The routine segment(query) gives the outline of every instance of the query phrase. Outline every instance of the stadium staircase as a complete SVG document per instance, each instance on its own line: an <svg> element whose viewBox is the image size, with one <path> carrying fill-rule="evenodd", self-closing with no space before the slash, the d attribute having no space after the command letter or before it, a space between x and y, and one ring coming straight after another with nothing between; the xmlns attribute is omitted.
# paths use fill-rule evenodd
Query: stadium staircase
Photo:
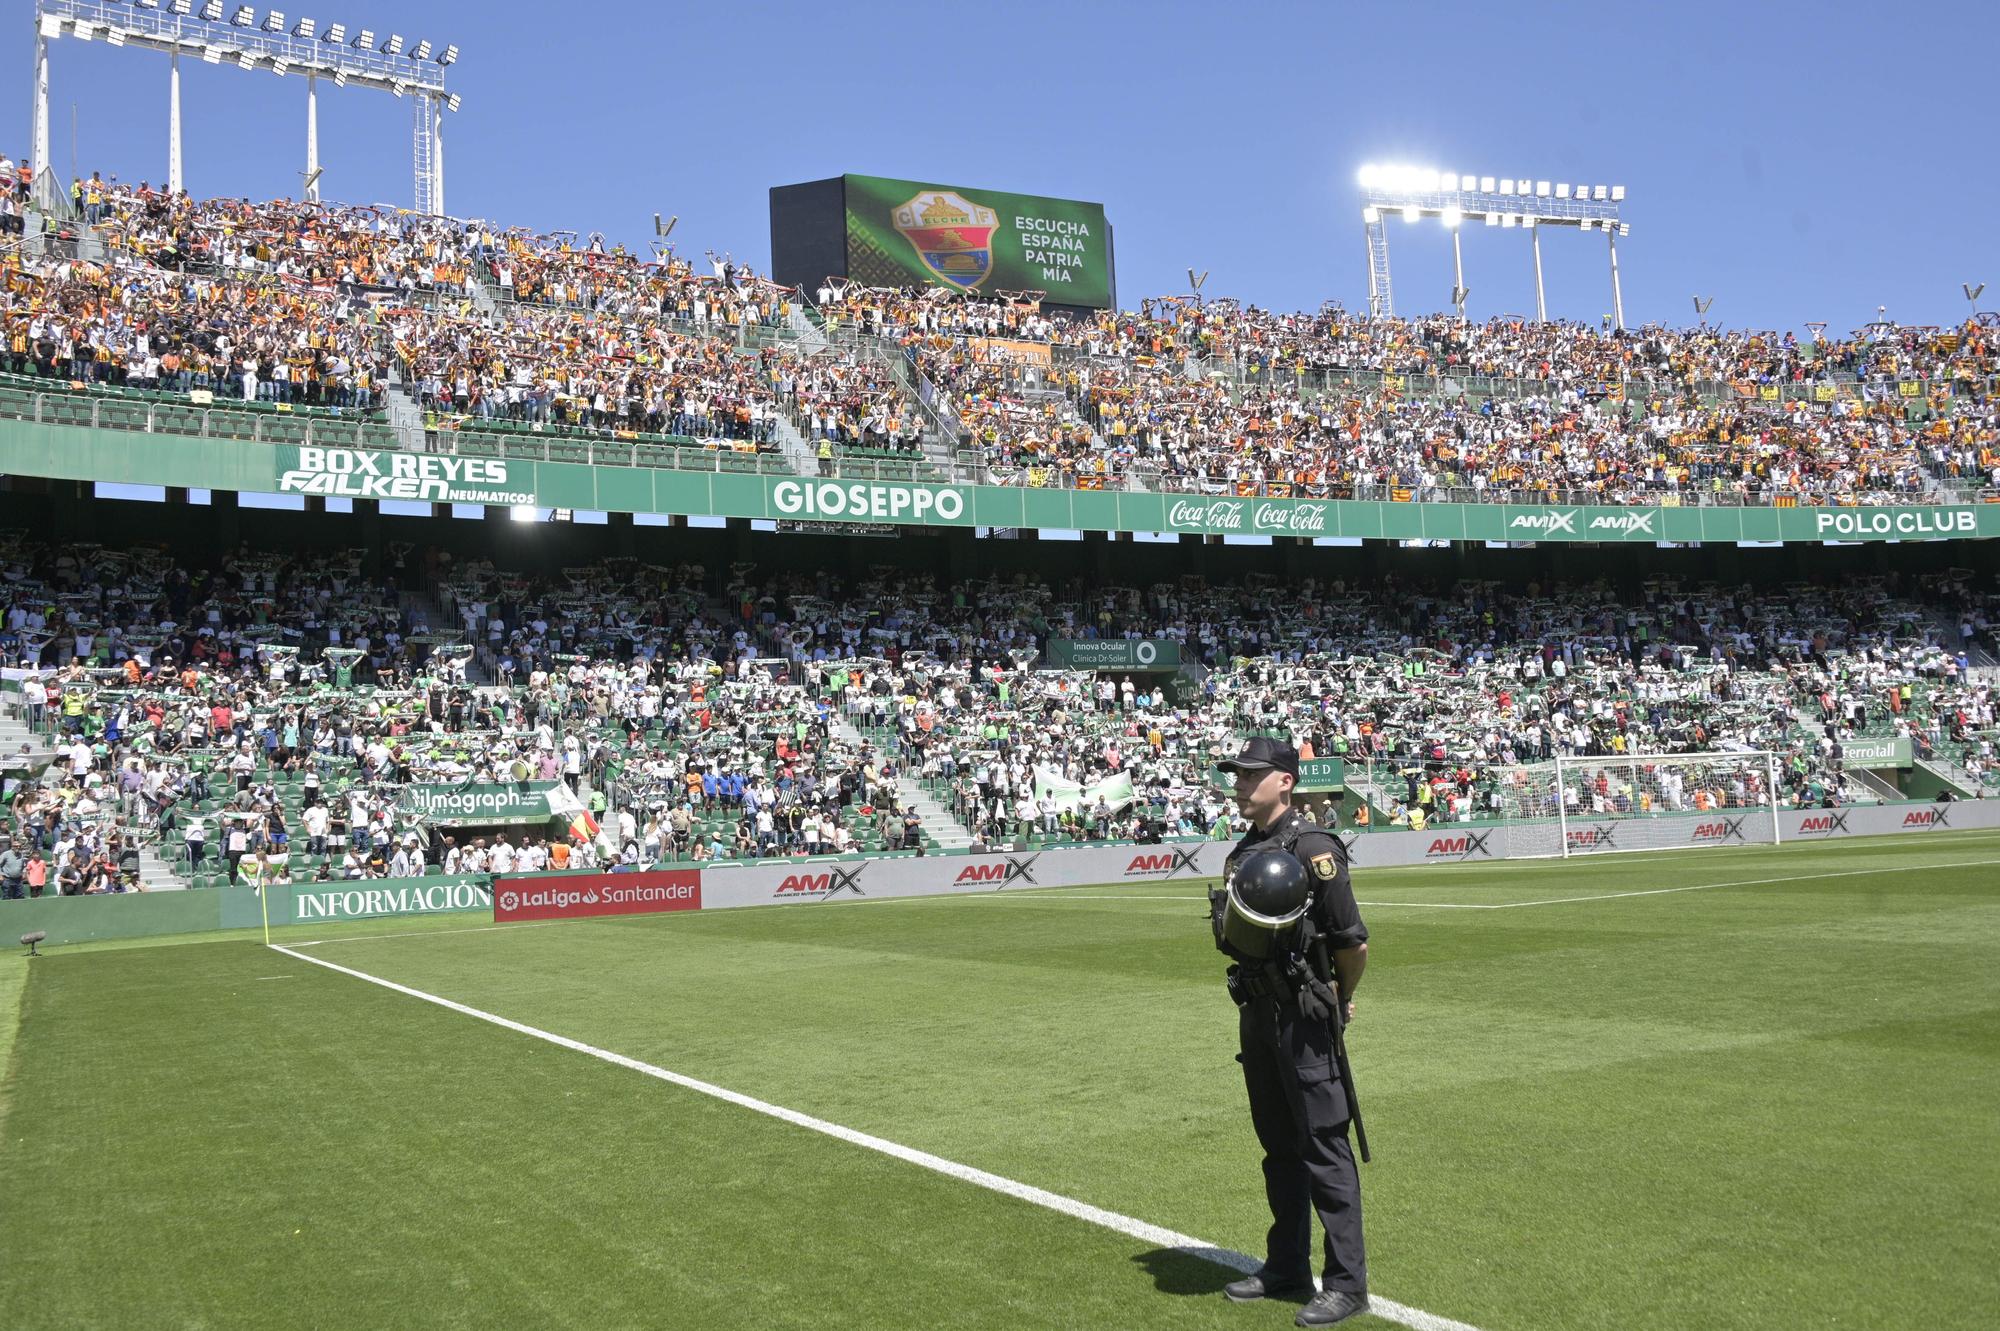
<svg viewBox="0 0 2000 1331"><path fill-rule="evenodd" d="M1914 765L1917 773L1921 773L1922 790L1927 791L1941 787L1950 787L1959 798L1983 798L1993 789L1990 784L1984 785L1963 767L1947 758L1935 755L1929 758L1916 759ZM1899 793L1898 798L1911 798L1909 794Z"/></svg>
<svg viewBox="0 0 2000 1331"><path fill-rule="evenodd" d="M399 359L391 359L386 390L387 422L397 437L397 447L405 451L422 452L429 450L422 409L409 383L403 376L403 369Z"/></svg>
<svg viewBox="0 0 2000 1331"><path fill-rule="evenodd" d="M805 356L817 355L831 345L824 332L807 314L800 303L794 303L788 308L787 325L791 330L799 353Z"/></svg>
<svg viewBox="0 0 2000 1331"><path fill-rule="evenodd" d="M774 427L774 434L782 455L793 472L801 476L814 476L818 475L817 464L811 445L793 423L782 415L775 415L770 418Z"/></svg>
<svg viewBox="0 0 2000 1331"><path fill-rule="evenodd" d="M14 709L19 707L18 694L9 694L10 710L0 714L0 753L5 755L6 765L10 767L22 765L37 768L56 758L55 751L45 738L30 731L24 716Z"/></svg>
<svg viewBox="0 0 2000 1331"><path fill-rule="evenodd" d="M898 775L897 790L904 807L913 809L918 813L922 834L943 851L961 851L971 846L974 840L962 824L956 819L914 779L907 775ZM830 716L828 729L845 743L855 748L872 747L889 752L888 746L866 736L843 717L837 709Z"/></svg>
<svg viewBox="0 0 2000 1331"><path fill-rule="evenodd" d="M472 304L482 314L495 314L499 312L499 304L490 286L480 272L480 265L475 264L468 267L467 274L467 284Z"/></svg>
<svg viewBox="0 0 2000 1331"><path fill-rule="evenodd" d="M19 695L10 695L10 709L0 713L0 753L6 756L5 767L24 765L35 771L57 759L57 753L47 738L32 732L14 700ZM142 839L140 845L140 883L146 891L184 890L188 885L158 853L156 840Z"/></svg>

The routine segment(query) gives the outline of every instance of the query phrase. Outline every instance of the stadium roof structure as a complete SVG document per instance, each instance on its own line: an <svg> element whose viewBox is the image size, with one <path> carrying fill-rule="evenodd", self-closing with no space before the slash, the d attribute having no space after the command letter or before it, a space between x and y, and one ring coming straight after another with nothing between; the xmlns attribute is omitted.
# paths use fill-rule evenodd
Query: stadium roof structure
<svg viewBox="0 0 2000 1331"><path fill-rule="evenodd" d="M1434 215L1452 231L1455 274L1453 302L1463 318L1467 296L1458 232L1467 221L1480 220L1488 227L1528 229L1534 252L1537 320L1547 321L1540 248L1540 229L1546 225L1604 232L1609 247L1614 319L1617 328L1624 328L1616 239L1631 233L1619 210L1627 195L1624 185L1577 184L1539 179L1451 173L1413 166L1368 164L1358 172L1369 253L1369 292L1371 317L1393 316L1385 219L1396 213L1411 223Z"/></svg>
<svg viewBox="0 0 2000 1331"><path fill-rule="evenodd" d="M318 200L317 83L324 77L337 87L360 86L413 98L414 208L420 213L441 214L444 210L442 112L459 110L460 96L445 89L445 71L459 59L458 46L421 40L410 46L399 32L378 34L372 29L300 18L289 24L283 10L256 11L255 6L204 0L36 0L36 59L31 157L38 200L45 207L54 202L53 183L49 172L48 43L64 38L165 52L170 56L168 190L183 192L179 62L183 55L214 65L307 78L307 141L304 195Z"/></svg>

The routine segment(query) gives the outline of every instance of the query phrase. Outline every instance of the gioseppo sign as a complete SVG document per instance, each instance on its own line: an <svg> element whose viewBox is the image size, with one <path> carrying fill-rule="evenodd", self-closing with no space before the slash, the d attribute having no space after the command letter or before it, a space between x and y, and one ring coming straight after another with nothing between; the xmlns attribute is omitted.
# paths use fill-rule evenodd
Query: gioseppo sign
<svg viewBox="0 0 2000 1331"><path fill-rule="evenodd" d="M966 513L965 493L956 488L856 482L786 481L777 482L770 491L773 508L788 517L906 523L955 522Z"/></svg>
<svg viewBox="0 0 2000 1331"><path fill-rule="evenodd" d="M277 485L280 492L339 497L486 504L531 504L536 501L532 487L513 484L507 461L409 453L304 446L281 472Z"/></svg>
<svg viewBox="0 0 2000 1331"><path fill-rule="evenodd" d="M701 907L701 877L699 869L672 870L555 877L540 875L508 875L495 878L492 897L495 921L539 920L697 910Z"/></svg>

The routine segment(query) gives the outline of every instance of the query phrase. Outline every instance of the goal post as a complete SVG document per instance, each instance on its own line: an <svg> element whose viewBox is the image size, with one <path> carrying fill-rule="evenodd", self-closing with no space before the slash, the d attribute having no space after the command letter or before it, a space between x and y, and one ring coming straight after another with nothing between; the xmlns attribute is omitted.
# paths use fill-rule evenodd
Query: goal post
<svg viewBox="0 0 2000 1331"><path fill-rule="evenodd" d="M1561 856L1738 845L1780 843L1775 754L1761 751L1556 758L1552 765Z"/></svg>

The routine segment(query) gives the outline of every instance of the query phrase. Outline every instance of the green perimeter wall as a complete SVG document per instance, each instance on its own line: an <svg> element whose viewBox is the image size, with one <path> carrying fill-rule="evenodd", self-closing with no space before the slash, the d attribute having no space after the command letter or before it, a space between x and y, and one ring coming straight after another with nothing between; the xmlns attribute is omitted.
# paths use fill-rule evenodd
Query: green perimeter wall
<svg viewBox="0 0 2000 1331"><path fill-rule="evenodd" d="M982 528L1160 532L1227 536L1612 544L1946 540L2000 537L2000 505L1887 508L1582 507L1273 499L981 486L809 480L801 478L259 444L0 421L0 474L326 497L490 505L521 504L625 513L897 524L905 528Z"/></svg>
<svg viewBox="0 0 2000 1331"><path fill-rule="evenodd" d="M233 887L0 902L0 939L12 944L23 932L44 931L49 935L43 947L78 942L262 927L267 903L251 888ZM271 889L268 923L278 925L410 915L491 912L491 897L483 874L352 883L295 884Z"/></svg>

